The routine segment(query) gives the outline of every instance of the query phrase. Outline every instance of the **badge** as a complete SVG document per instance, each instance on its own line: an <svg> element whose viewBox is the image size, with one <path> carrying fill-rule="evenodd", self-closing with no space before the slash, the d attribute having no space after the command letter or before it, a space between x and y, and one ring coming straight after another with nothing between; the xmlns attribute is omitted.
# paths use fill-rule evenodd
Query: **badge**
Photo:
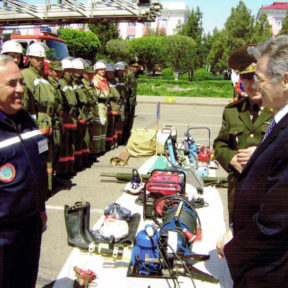
<svg viewBox="0 0 288 288"><path fill-rule="evenodd" d="M46 139L44 139L38 142L38 150L39 154L44 153L42 152L48 151L48 140Z"/></svg>
<svg viewBox="0 0 288 288"><path fill-rule="evenodd" d="M0 181L7 183L12 182L14 179L16 175L16 171L14 166L12 164L8 163L3 165L0 167Z"/></svg>

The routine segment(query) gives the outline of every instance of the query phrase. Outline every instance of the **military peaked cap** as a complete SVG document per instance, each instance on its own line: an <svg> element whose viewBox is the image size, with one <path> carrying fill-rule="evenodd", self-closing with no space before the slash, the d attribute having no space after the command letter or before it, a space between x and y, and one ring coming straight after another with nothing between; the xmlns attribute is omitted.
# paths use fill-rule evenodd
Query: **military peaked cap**
<svg viewBox="0 0 288 288"><path fill-rule="evenodd" d="M253 51L254 51L256 45L254 44L249 44L241 47L233 51L228 60L228 63L229 67L235 70L238 70L240 74L254 73L256 70L257 64L256 66L257 61L253 55Z"/></svg>

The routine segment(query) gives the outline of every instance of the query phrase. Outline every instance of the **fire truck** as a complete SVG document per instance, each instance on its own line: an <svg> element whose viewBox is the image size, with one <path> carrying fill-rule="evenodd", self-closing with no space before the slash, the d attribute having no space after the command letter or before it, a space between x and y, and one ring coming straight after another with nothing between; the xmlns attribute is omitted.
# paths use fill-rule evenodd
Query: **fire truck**
<svg viewBox="0 0 288 288"><path fill-rule="evenodd" d="M61 60L69 56L68 50L65 41L59 38L60 34L59 30L54 30L48 27L42 27L38 32L33 35L12 34L6 38L11 40L15 40L23 45L24 51L24 55L27 48L30 45L37 42L42 42L46 44L45 46L47 47L46 56L47 57L44 62L44 73L48 75L49 69L49 64L51 60ZM24 64L26 66L28 64L28 60L26 56L24 56Z"/></svg>

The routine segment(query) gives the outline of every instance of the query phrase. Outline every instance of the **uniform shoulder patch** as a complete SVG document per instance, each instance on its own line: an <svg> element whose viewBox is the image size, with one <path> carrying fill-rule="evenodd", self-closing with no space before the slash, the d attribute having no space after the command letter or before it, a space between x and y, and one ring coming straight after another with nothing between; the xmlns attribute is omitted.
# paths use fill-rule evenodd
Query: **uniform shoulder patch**
<svg viewBox="0 0 288 288"><path fill-rule="evenodd" d="M226 108L230 108L238 106L240 104L241 104L246 101L246 98L242 98L238 100L238 101L230 103L229 104L224 107Z"/></svg>
<svg viewBox="0 0 288 288"><path fill-rule="evenodd" d="M6 163L0 167L0 181L7 183L12 182L16 176L16 171L14 166L10 163Z"/></svg>

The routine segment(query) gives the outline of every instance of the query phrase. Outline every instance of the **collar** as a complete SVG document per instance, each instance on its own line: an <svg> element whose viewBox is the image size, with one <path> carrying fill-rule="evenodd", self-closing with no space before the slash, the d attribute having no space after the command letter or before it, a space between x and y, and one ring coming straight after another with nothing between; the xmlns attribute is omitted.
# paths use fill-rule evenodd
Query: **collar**
<svg viewBox="0 0 288 288"><path fill-rule="evenodd" d="M274 117L276 124L279 123L282 118L287 114L288 114L288 104L287 104L281 108L274 116Z"/></svg>
<svg viewBox="0 0 288 288"><path fill-rule="evenodd" d="M0 110L0 120L5 121L6 120L7 116L4 112Z"/></svg>

